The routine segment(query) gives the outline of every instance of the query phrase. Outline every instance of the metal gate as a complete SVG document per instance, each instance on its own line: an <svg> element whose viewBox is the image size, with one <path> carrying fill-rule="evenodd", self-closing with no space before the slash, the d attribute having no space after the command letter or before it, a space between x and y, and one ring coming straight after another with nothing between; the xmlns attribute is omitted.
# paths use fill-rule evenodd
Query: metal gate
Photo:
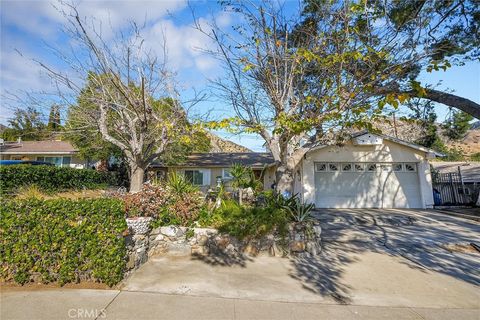
<svg viewBox="0 0 480 320"><path fill-rule="evenodd" d="M478 195L478 185L467 185L463 182L461 173L443 173L433 172L432 177L434 200L436 206L444 206L467 205L474 204Z"/></svg>

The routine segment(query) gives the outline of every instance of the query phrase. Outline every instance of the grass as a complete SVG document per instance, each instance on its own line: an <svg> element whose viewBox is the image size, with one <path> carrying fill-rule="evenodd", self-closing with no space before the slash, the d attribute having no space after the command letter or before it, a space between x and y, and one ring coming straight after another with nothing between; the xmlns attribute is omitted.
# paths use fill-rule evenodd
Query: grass
<svg viewBox="0 0 480 320"><path fill-rule="evenodd" d="M103 195L103 190L97 189L92 190L70 191L63 192L49 193L44 192L39 188L35 185L29 185L27 186L20 187L14 195L15 198L20 199L36 198L39 199L56 199L61 198L74 199L101 198Z"/></svg>

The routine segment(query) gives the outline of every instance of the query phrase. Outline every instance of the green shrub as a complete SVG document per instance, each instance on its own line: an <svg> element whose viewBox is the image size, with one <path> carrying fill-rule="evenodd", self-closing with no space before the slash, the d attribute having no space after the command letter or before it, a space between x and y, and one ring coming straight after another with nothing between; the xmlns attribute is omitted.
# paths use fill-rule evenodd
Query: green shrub
<svg viewBox="0 0 480 320"><path fill-rule="evenodd" d="M219 231L227 233L240 239L249 238L259 238L276 230L283 237L287 234L287 229L289 221L289 217L285 210L281 208L266 206L247 207L241 206L236 202L228 199L221 207L217 209L207 217L201 215L200 220L200 225L216 227Z"/></svg>
<svg viewBox="0 0 480 320"><path fill-rule="evenodd" d="M61 285L83 279L89 279L102 282L111 286L122 280L125 267L126 248L122 233L126 228L125 215L122 202L116 199L94 199L72 200L65 199L43 200L31 198L24 200L0 200L0 255L2 259L0 263L0 277L7 281L13 281L23 284L34 279L47 283L57 281Z"/></svg>
<svg viewBox="0 0 480 320"><path fill-rule="evenodd" d="M171 193L162 185L155 185L145 184L140 192L123 194L119 196L124 202L126 212L128 217L148 217L157 218L161 210L164 208L171 197Z"/></svg>
<svg viewBox="0 0 480 320"><path fill-rule="evenodd" d="M174 215L168 210L169 209L165 207L160 210L158 217L152 222L152 228L155 228L161 226L169 226L173 225L177 226L181 225L181 221Z"/></svg>
<svg viewBox="0 0 480 320"><path fill-rule="evenodd" d="M263 189L263 183L256 177L252 168L239 164L234 164L230 170L230 173L232 177L232 186L235 188L251 188L255 191L259 191Z"/></svg>
<svg viewBox="0 0 480 320"><path fill-rule="evenodd" d="M78 189L94 189L103 187L109 184L115 184L116 180L115 176L108 172L100 172L90 169L78 169L66 167L20 165L14 165L10 166L0 166L0 191L3 193L13 192L20 187L35 184L41 191L50 192Z"/></svg>
<svg viewBox="0 0 480 320"><path fill-rule="evenodd" d="M180 222L182 226L189 226L193 224L193 222L197 220L201 211L205 206L205 202L203 197L201 193L197 192L192 192L181 195L173 195L171 200L167 205L167 209L171 216L175 217L175 220Z"/></svg>
<svg viewBox="0 0 480 320"><path fill-rule="evenodd" d="M470 155L470 160L473 161L480 161L480 152L475 153Z"/></svg>

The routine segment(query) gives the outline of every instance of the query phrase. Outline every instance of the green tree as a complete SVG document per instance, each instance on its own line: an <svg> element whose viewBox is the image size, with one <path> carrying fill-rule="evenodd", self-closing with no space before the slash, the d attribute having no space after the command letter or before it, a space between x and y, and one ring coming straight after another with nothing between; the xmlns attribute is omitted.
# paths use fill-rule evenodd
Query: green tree
<svg viewBox="0 0 480 320"><path fill-rule="evenodd" d="M29 107L25 109L17 109L14 113L14 117L8 121L9 127L4 130L2 134L2 138L7 141L12 141L20 138L25 141L30 141L41 140L45 138L47 134L45 123L41 120L42 114L32 107Z"/></svg>
<svg viewBox="0 0 480 320"><path fill-rule="evenodd" d="M480 7L477 0L456 0L448 1L440 0L368 1L364 0L350 3L345 1L305 0L303 9L302 20L297 26L297 33L301 38L311 39L311 35L324 34L326 38L330 36L328 20L330 16L336 16L337 23L350 25L345 31L348 35L345 39L345 45L335 47L345 52L364 47L368 52L369 60L360 57L354 61L343 66L346 73L352 75L376 96L385 97L389 95L401 96L403 101L413 97L434 101L464 111L480 119L480 104L448 92L436 90L429 84L421 84L417 78L422 70L429 72L446 71L452 64L461 65L468 60L478 61L480 54ZM338 18L338 12L343 14L344 18Z"/></svg>
<svg viewBox="0 0 480 320"><path fill-rule="evenodd" d="M50 109L49 117L48 121L47 128L50 132L58 132L62 128L61 126L60 109L58 105L52 105Z"/></svg>
<svg viewBox="0 0 480 320"><path fill-rule="evenodd" d="M452 140L459 140L464 138L467 132L471 127L470 123L474 118L470 115L464 112L458 111L452 111L451 115L448 120L444 121L443 127L445 135Z"/></svg>
<svg viewBox="0 0 480 320"><path fill-rule="evenodd" d="M417 123L419 123L422 131L421 133L421 137L414 142L425 147L433 149L440 152L446 152L447 149L440 137L437 122L437 114L435 113L434 106L433 102L429 101L423 101L419 99L413 99L406 104L412 111L409 119L413 119Z"/></svg>

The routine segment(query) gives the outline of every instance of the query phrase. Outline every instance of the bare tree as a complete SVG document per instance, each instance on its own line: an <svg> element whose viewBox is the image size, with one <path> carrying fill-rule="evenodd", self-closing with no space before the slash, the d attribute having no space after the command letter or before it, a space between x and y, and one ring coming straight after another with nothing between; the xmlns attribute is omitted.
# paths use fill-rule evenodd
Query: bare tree
<svg viewBox="0 0 480 320"><path fill-rule="evenodd" d="M110 40L106 40L99 29L81 17L76 7L64 4L62 9L67 20L65 27L74 45L74 50L68 54L60 50L55 51L68 67L68 73L58 71L41 62L40 64L58 87L60 95L65 98L65 102L74 105L69 118L69 128L81 131L92 130L99 132L104 140L120 148L128 165L130 173L130 191L135 192L141 189L146 168L166 151L170 145L193 134L193 127L188 124L186 111L180 103L173 74L167 68L167 53L165 49L160 55L149 50L145 47L140 28L133 22L130 27ZM66 89L71 93L67 98ZM76 101L71 100L71 96L76 97ZM165 39L162 46L165 48Z"/></svg>
<svg viewBox="0 0 480 320"><path fill-rule="evenodd" d="M378 116L367 103L372 98L361 93L357 87L358 82L345 71L345 65L353 58L354 52L348 51L349 12L341 9L328 20L330 30L336 30L328 38L311 30L297 30L296 26L300 23L299 17L286 17L282 7L268 2L260 4L240 1L235 3L233 10L242 16L243 22L236 30L237 34L233 35L224 32L213 23L211 31L198 24L198 28L213 39L218 46L218 50L210 52L223 63L227 76L213 83L219 95L230 103L236 115L230 122L244 132L257 133L264 139L276 162L276 186L278 193L293 192L294 176L303 157L312 147L324 143L332 143L341 140L341 129L346 127L370 125L369 118Z"/></svg>

